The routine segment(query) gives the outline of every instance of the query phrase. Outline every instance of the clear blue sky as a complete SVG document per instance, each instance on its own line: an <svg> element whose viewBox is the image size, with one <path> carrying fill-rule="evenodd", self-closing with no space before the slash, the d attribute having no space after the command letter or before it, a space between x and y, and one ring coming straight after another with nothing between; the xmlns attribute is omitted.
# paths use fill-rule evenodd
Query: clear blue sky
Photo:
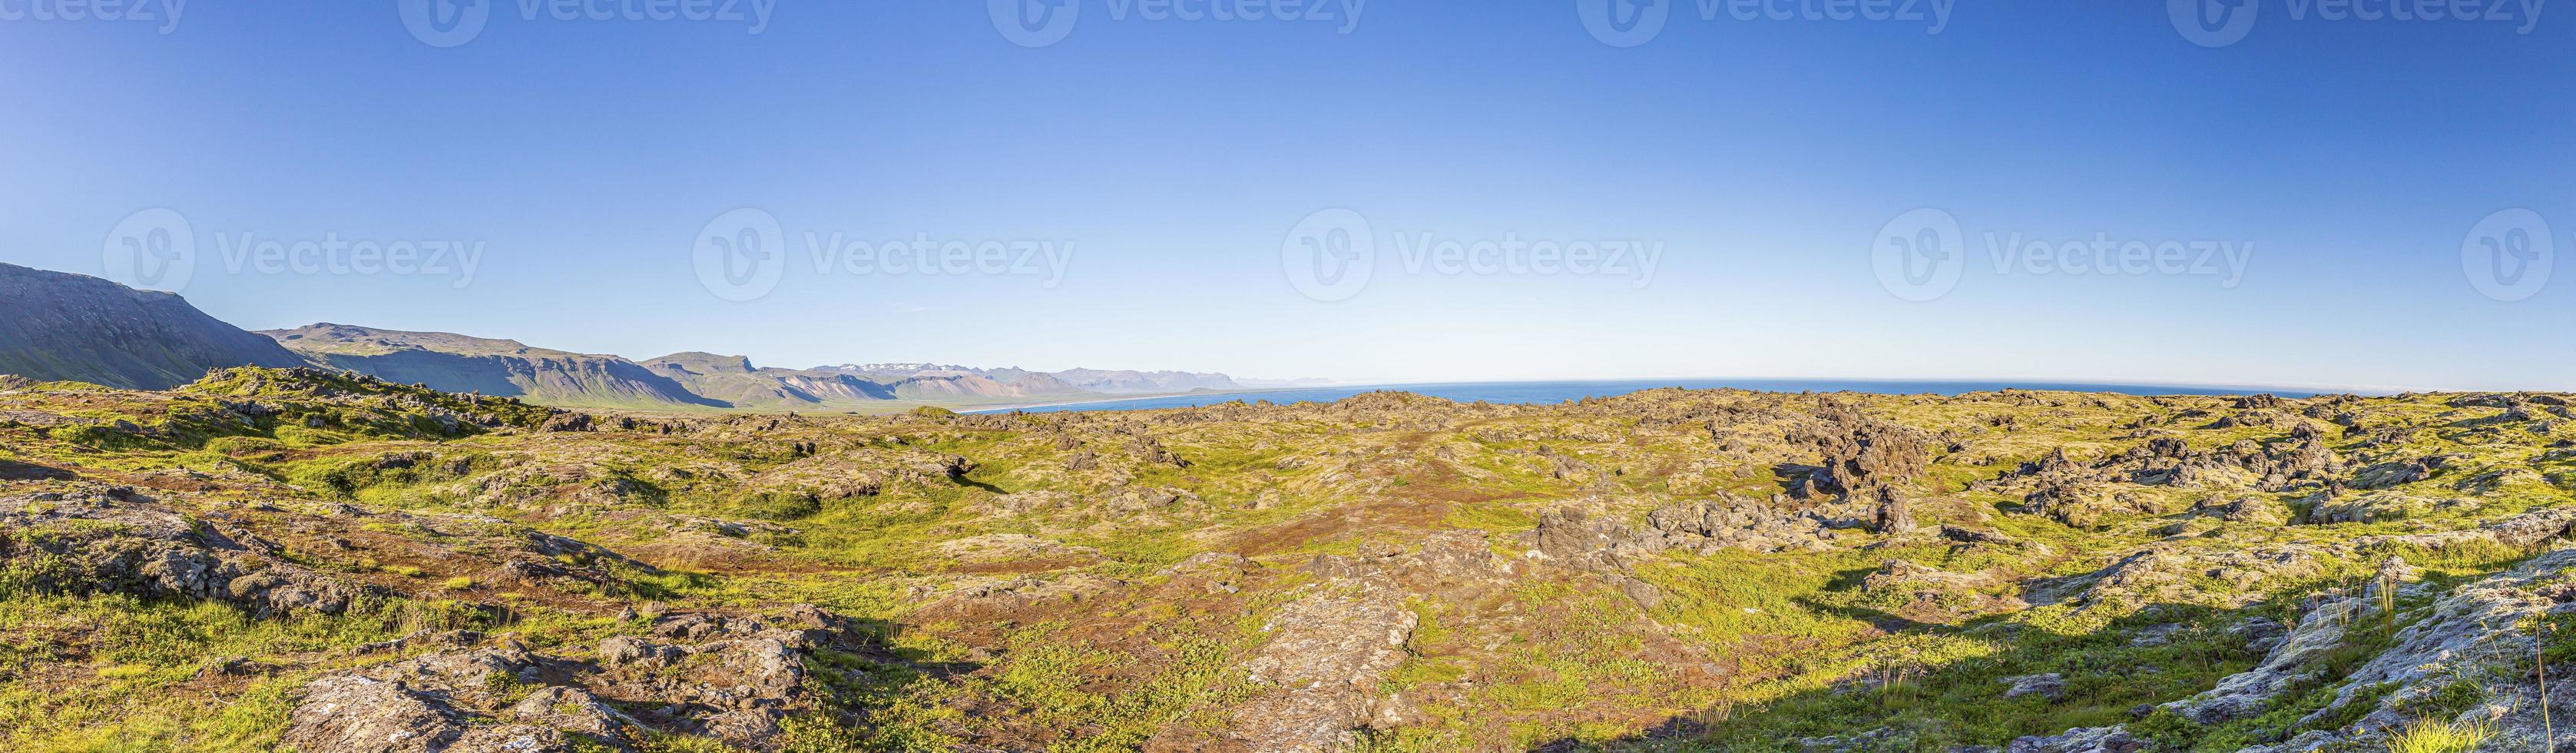
<svg viewBox="0 0 2576 753"><path fill-rule="evenodd" d="M1079 25L1054 45L1024 48L999 33L983 2L779 2L763 30L745 21L559 21L495 0L483 30L452 49L422 43L387 2L190 2L168 35L151 22L0 20L0 261L104 276L103 239L136 211L168 207L187 222L198 266L181 293L214 316L253 329L326 321L515 338L540 346L642 357L689 349L742 353L771 366L911 359L1038 368L1164 368L1384 380L1695 376L2013 377L2445 388L2576 388L2576 267L2518 301L2483 296L2463 272L2462 240L2490 212L2526 207L2548 222L2555 251L2576 250L2576 20L2542 17L2527 35L2512 22L2327 20L2271 0L2241 42L2210 49L2179 34L2163 3L2031 3L1957 8L1937 35L1914 21L1704 20L1687 0L1646 44L1619 49L1594 38L1571 2L1367 2L1355 24L1146 20L1123 0L1079 0ZM1069 242L1063 277L816 272L803 237ZM1394 239L1640 240L1663 244L1654 275L1452 274L1406 268ZM298 274L225 269L222 250L246 232L256 240L468 241L485 249L475 276ZM1995 273L1985 233L2003 238L2252 244L2240 275ZM1377 266L1355 297L1318 302L1289 280L1281 246L1304 217L1329 207L1354 210L1377 232ZM703 285L691 256L711 218L747 206L776 217L790 246L774 291L730 302ZM1891 218L1929 206L1962 227L1965 271L1946 295L1907 301L1882 284L1871 256Z"/></svg>

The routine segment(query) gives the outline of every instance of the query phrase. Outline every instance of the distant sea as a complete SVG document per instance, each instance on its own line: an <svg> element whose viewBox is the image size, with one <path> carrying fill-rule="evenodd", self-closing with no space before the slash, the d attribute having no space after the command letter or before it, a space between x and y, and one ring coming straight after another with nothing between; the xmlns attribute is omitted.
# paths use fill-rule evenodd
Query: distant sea
<svg viewBox="0 0 2576 753"><path fill-rule="evenodd" d="M2025 381L1934 381L1798 379L1679 379L1675 380L1623 380L1429 383L1216 392L1016 408L987 408L968 412L1122 411L1201 406L1232 401L1268 401L1273 403L1332 402L1374 390L1404 391L1456 401L1513 404L1554 404L1591 397L1608 397L1662 387L1697 389L1733 388L1771 392L1841 392L1950 395L2006 389L2101 392L2135 395L2230 395L2267 393L2282 397L2310 397L2319 393L2278 387L2091 383Z"/></svg>

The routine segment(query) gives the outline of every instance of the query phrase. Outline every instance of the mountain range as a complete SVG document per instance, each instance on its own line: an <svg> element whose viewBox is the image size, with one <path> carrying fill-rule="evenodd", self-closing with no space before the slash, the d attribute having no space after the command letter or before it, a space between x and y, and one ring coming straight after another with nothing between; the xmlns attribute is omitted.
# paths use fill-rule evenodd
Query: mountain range
<svg viewBox="0 0 2576 753"><path fill-rule="evenodd" d="M991 369L928 363L856 363L810 369L762 368L743 356L686 351L647 360L539 348L514 340L321 323L296 328L247 332L205 315L175 294L137 290L93 277L0 264L0 367L0 372L42 379L90 382L131 389L165 389L193 381L213 367L318 365L451 392L511 397L557 406L644 409L862 410L911 404L987 405L1034 401L1067 402L1104 397L1245 389L1252 386L1221 373L1080 369L1049 373L1012 367ZM1313 381L1263 381L1259 386L1285 386Z"/></svg>
<svg viewBox="0 0 2576 753"><path fill-rule="evenodd" d="M194 381L211 368L248 365L276 367L302 365L303 359L270 339L248 333L203 314L176 294L132 289L103 279L0 264L0 345L0 372L51 380L80 381L127 389L161 389Z"/></svg>

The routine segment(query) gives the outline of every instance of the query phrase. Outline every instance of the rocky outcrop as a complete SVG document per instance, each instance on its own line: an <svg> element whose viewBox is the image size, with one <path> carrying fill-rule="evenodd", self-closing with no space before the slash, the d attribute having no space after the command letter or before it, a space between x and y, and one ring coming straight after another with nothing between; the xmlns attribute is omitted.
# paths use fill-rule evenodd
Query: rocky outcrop
<svg viewBox="0 0 2576 753"><path fill-rule="evenodd" d="M2348 486L2356 489L2369 490L2385 489L2414 483L2434 478L2448 463L2449 457L2435 456L2383 462L2364 467L2354 472Z"/></svg>
<svg viewBox="0 0 2576 753"><path fill-rule="evenodd" d="M1649 534L1640 538L1640 543L1650 548L1677 548L1709 555L1723 548L1761 553L1792 551L1819 551L1831 548L1835 530L1859 527L1866 506L1819 506L1807 509L1790 509L1730 496L1716 500L1665 507L1648 514Z"/></svg>
<svg viewBox="0 0 2576 753"><path fill-rule="evenodd" d="M63 490L0 498L0 562L5 562L17 588L39 592L73 594L124 593L158 597L217 600L241 605L263 616L297 613L338 613L369 590L328 577L283 558L283 549L221 519L190 517L129 487L77 482Z"/></svg>
<svg viewBox="0 0 2576 753"><path fill-rule="evenodd" d="M2163 706L2198 724L2220 724L2261 714L2281 695L2316 679L2317 663L2341 647L2353 622L2366 613L2367 605L2358 598L2342 598L2325 600L2312 607L2255 669L2223 679L2216 688L2189 699Z"/></svg>
<svg viewBox="0 0 2576 753"><path fill-rule="evenodd" d="M2377 588L2401 588L2400 611L2419 589L2405 585L2414 572L2400 560L2390 560L2364 593L2316 599L2293 627L2254 617L2232 631L2265 656L2255 668L2226 678L2210 691L2160 707L2193 725L2223 725L2274 711L2292 695L2320 687L2333 689L2333 700L2288 726L2306 733L2247 749L2251 753L2314 753L2382 746L2390 732L2422 719L2492 725L2497 735L2486 749L2521 750L2543 748L2542 689L2530 664L2536 652L2535 626L2546 616L2576 613L2575 549L2539 554L2505 572L2456 587L2415 613L2385 614ZM2124 728L2114 726L2018 740L2008 750L2038 753L2140 750L2143 743ZM2341 675L2328 673L2328 662L2352 647L2354 630L2374 622L2401 625L2390 644L2359 667ZM2576 681L2557 679L2548 691L2553 698L2576 697ZM2576 729L2569 729L2552 741L2559 745L2576 744ZM2547 675L2558 679L2575 673L2554 667Z"/></svg>
<svg viewBox="0 0 2576 753"><path fill-rule="evenodd" d="M1593 569L1624 569L1626 560L1640 558L1661 550L1630 526L1620 521L1588 512L1580 508L1569 507L1542 513L1537 527L1524 538L1530 550L1569 566ZM1652 538L1660 543L1661 536Z"/></svg>
<svg viewBox="0 0 2576 753"><path fill-rule="evenodd" d="M764 473L749 482L748 489L753 494L782 499L795 499L814 504L878 495L891 484L948 483L972 471L976 465L965 457L910 449L863 449L846 452L824 453L801 459Z"/></svg>
<svg viewBox="0 0 2576 753"><path fill-rule="evenodd" d="M1849 406L1831 406L1817 413L1824 425L1809 429L1799 440L1814 446L1822 457L1821 470L1811 476L1808 482L1841 494L1845 501L1862 503L1872 509L1869 518L1873 531L1884 534L1905 534L1914 529L1909 503L1899 486L1924 473L1932 459L1933 437L1919 430L1874 419Z"/></svg>
<svg viewBox="0 0 2576 753"><path fill-rule="evenodd" d="M1429 536L1415 552L1371 545L1352 555L1320 555L1302 568L1320 579L1264 623L1259 632L1268 638L1256 654L1239 665L1254 688L1253 695L1227 712L1224 726L1209 731L1175 727L1155 737L1144 748L1153 752L1228 751L1247 753L1321 753L1350 750L1356 745L1358 731L1403 718L1404 699L1383 695L1379 685L1411 655L1406 648L1421 619L1407 605L1411 599L1425 599L1454 604L1473 604L1500 595L1520 570L1491 551L1480 537L1455 532ZM1230 567L1230 561L1220 557L1184 563L1182 570Z"/></svg>
<svg viewBox="0 0 2576 753"><path fill-rule="evenodd" d="M454 711L435 698L416 692L402 684L349 674L317 680L305 688L305 702L290 715L288 736L281 742L298 750L368 750L405 753L435 753L449 749L465 729Z"/></svg>
<svg viewBox="0 0 2576 753"><path fill-rule="evenodd" d="M2168 513L2157 497L2097 486L2066 483L2050 483L2030 494L2021 512L2047 517L2069 526L2080 528L2097 528L2124 516Z"/></svg>
<svg viewBox="0 0 2576 753"><path fill-rule="evenodd" d="M2267 442L2240 441L2224 448L2194 449L2178 437L2160 436L2091 463L2075 460L2061 448L2000 478L1974 484L1976 489L2024 495L2024 513L2046 516L2075 527L2096 527L2123 516L2173 513L2155 496L2133 487L2159 487L2224 490L2250 490L2275 493L2332 488L2346 468L2342 459L2328 446L2324 433L2305 423L2295 426L2288 436Z"/></svg>
<svg viewBox="0 0 2576 753"><path fill-rule="evenodd" d="M2231 607L2254 601L2268 587L2317 578L2334 562L2349 562L2386 547L2411 547L2437 551L2476 551L2481 547L2530 551L2551 540L2565 536L2576 524L2576 507L2542 508L2468 529L2402 535L2370 536L2332 543L2275 545L2245 549L2215 549L2159 545L2124 555L2102 569L2051 588L2031 598L2034 603L2054 603L2071 594L2083 605L2179 602Z"/></svg>
<svg viewBox="0 0 2576 753"><path fill-rule="evenodd" d="M2202 517L2213 518L2227 522L2263 526L2279 526L2287 523L2292 514L2286 506L2275 500L2260 496L2245 495L2231 497L2205 499L2194 508L2193 514Z"/></svg>
<svg viewBox="0 0 2576 753"><path fill-rule="evenodd" d="M2412 622L2397 633L2394 645L2336 682L2337 692L2333 703L2303 719L2307 726L2329 718L2358 719L2341 727L2316 731L2254 751L2258 753L2304 753L2381 745L2387 733L2443 708L2449 716L2435 720L2492 724L2498 735L2484 750L2526 750L2543 748L2541 685L2531 670L2539 617L2576 612L2576 584L2566 573L2576 565L2576 549L2539 555L2505 572L2455 588L2415 615L2403 616ZM2551 667L2549 696L2556 704L2575 697L2576 684L2563 679L2575 674L2566 668ZM2445 708L2441 697L2465 685L2477 701L2462 708ZM2576 745L2576 730L2562 724L2554 743L2558 746Z"/></svg>
<svg viewBox="0 0 2576 753"><path fill-rule="evenodd" d="M1661 603L1662 591L1632 576L1631 568L1659 553L1674 549L1709 554L1728 549L1767 553L1830 550L1834 529L1860 527L1856 518L1829 515L1830 506L1793 512L1729 497L1715 501L1669 506L1650 513L1644 529L1573 506L1542 512L1537 528L1519 537L1523 546L1546 562L1598 574L1642 605L1651 607Z"/></svg>
<svg viewBox="0 0 2576 753"><path fill-rule="evenodd" d="M1407 658L1403 645L1419 622L1394 593L1364 592L1352 594L1321 594L1292 603L1262 628L1273 638L1245 667L1250 682L1269 689L1239 707L1232 715L1234 725L1219 737L1224 747L1261 753L1323 753L1350 749L1355 744L1354 730L1365 726L1376 714L1377 684Z"/></svg>
<svg viewBox="0 0 2576 753"><path fill-rule="evenodd" d="M2064 678L2061 674L2050 673L2006 678L2003 682L2009 687L2002 697L2009 699L2028 697L2037 697L2050 702L2062 700L2066 691Z"/></svg>
<svg viewBox="0 0 2576 753"><path fill-rule="evenodd" d="M1867 506L1818 505L1799 510L1725 495L1719 499L1666 506L1648 514L1643 528L1571 507L1543 512L1537 529L1525 537L1532 549L1559 561L1595 568L1624 568L1624 562L1672 549L1708 554L1730 549L1761 553L1792 551L1819 551L1831 548L1835 530L1861 527Z"/></svg>
<svg viewBox="0 0 2576 753"><path fill-rule="evenodd" d="M2437 499L2385 491L2370 491L2357 494L2320 500L2314 504L2308 515L2308 522L2318 524L2391 522L2428 516L2443 512L2472 512L2480 505L2471 499Z"/></svg>
<svg viewBox="0 0 2576 753"><path fill-rule="evenodd" d="M2005 747L2006 753L2139 753L2153 749L2151 742L2132 736L2122 727L2076 729L2057 736L2020 738Z"/></svg>
<svg viewBox="0 0 2576 753"><path fill-rule="evenodd" d="M381 667L326 676L306 684L280 741L298 750L362 753L453 753L567 751L603 746L629 751L661 734L704 736L748 750L776 750L782 723L790 714L816 712L820 705L807 689L806 655L819 648L861 649L867 641L848 622L821 610L800 606L772 619L706 614L667 615L655 620L650 636L605 638L589 656L539 652L506 637L483 646L442 651ZM630 715L602 699L646 710Z"/></svg>

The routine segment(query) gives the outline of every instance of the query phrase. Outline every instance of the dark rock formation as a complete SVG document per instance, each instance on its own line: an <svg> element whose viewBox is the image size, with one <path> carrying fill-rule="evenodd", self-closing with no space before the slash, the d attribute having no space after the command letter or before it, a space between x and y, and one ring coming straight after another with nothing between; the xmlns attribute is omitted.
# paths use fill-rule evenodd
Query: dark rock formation
<svg viewBox="0 0 2576 753"><path fill-rule="evenodd" d="M1934 438L1923 431L1873 419L1851 407L1834 405L1818 412L1823 425L1808 429L1799 441L1814 446L1823 457L1823 470L1813 476L1814 483L1842 494L1845 499L1873 506L1872 527L1876 533L1895 535L1912 532L1914 525L1899 486L1922 474L1930 464Z"/></svg>

